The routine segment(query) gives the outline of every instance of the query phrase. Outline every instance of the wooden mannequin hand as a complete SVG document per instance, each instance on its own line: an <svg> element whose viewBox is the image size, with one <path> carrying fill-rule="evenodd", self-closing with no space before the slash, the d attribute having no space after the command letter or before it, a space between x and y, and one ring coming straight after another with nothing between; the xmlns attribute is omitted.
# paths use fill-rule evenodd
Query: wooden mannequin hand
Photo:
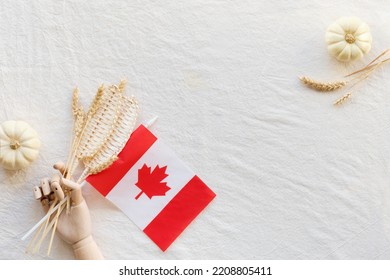
<svg viewBox="0 0 390 280"><path fill-rule="evenodd" d="M70 210L68 214L66 209L60 214L57 226L57 234L66 242L72 245L77 259L104 259L100 251L92 237L92 229L90 215L88 207L83 197L80 185L70 180L65 179L56 173L50 180L46 178L41 180L40 188L43 194L42 205L46 212L49 210L50 204L57 198L59 202L65 198L64 190L66 189L70 190ZM63 173L65 166L63 163L58 163L53 167Z"/></svg>

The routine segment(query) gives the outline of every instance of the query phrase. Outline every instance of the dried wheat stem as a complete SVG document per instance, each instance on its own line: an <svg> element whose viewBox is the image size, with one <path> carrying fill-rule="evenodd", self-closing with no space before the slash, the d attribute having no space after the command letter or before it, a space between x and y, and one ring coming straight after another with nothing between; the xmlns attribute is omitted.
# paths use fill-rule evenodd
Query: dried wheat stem
<svg viewBox="0 0 390 280"><path fill-rule="evenodd" d="M74 122L73 123L73 130L77 129L76 128L76 124L79 116L79 101L78 88L76 87L73 92L72 99L72 113ZM68 170L73 148L74 144L74 141L71 141L71 146L69 150L68 159L66 162L66 166L65 170Z"/></svg>
<svg viewBox="0 0 390 280"><path fill-rule="evenodd" d="M89 169L87 166L83 171L82 173L77 180L76 183L78 183L78 184L85 180L85 178L89 175L90 171L89 173Z"/></svg>
<svg viewBox="0 0 390 280"><path fill-rule="evenodd" d="M364 70L366 71L362 73L356 77L350 80L350 82L357 80L349 87L349 90L353 89L355 87L360 83L368 78L372 72L373 72L384 63L388 60L385 60L378 63L371 65L371 67Z"/></svg>
<svg viewBox="0 0 390 280"><path fill-rule="evenodd" d="M63 200L54 207L49 209L49 210L44 217L33 226L21 239L24 240L30 236L31 234L37 230L39 226L46 222L50 217L58 208L65 200L64 198ZM54 206L54 203L53 204Z"/></svg>
<svg viewBox="0 0 390 280"><path fill-rule="evenodd" d="M41 238L38 243L35 247L34 252L35 253L39 251L42 244L44 240L47 235L51 230L55 222L55 219L52 219L45 230L41 236ZM62 206L61 205L58 209L58 210L62 208Z"/></svg>
<svg viewBox="0 0 390 280"><path fill-rule="evenodd" d="M67 190L66 195L67 198L66 203L66 213L69 214L70 212L71 205L70 192L71 191Z"/></svg>
<svg viewBox="0 0 390 280"><path fill-rule="evenodd" d="M78 163L76 156L76 151L78 146L80 142L80 139L76 138L75 137L74 142L75 142L71 150L72 151L71 154L70 160L66 170L67 170L65 177L66 179L70 179L73 174L73 169L74 171L77 167Z"/></svg>
<svg viewBox="0 0 390 280"><path fill-rule="evenodd" d="M35 243L39 235L44 227L44 224L41 224L38 229L36 233L35 232L34 236L29 243L27 249L26 248L26 253L30 253L29 252L33 253L33 251L31 251L32 247Z"/></svg>
<svg viewBox="0 0 390 280"><path fill-rule="evenodd" d="M345 95L338 99L333 103L335 106L340 105L342 105L345 101L351 97L352 93L353 92L350 92L346 94Z"/></svg>
<svg viewBox="0 0 390 280"><path fill-rule="evenodd" d="M334 91L343 87L346 85L347 85L348 81L342 81L330 82L326 83L317 81L305 76L303 77L301 77L300 80L309 87L318 91L327 92Z"/></svg>
<svg viewBox="0 0 390 280"><path fill-rule="evenodd" d="M390 52L390 48L388 49L387 49L384 51L373 60L366 66L369 66L371 65L380 58L385 55L389 52Z"/></svg>
<svg viewBox="0 0 390 280"><path fill-rule="evenodd" d="M319 82L307 77L300 78L303 83L312 88L319 91L323 91L327 92L336 90L343 87L348 84L348 90L351 91L335 101L333 105L339 105L343 104L346 100L350 98L353 92L351 90L357 85L369 77L373 71L374 71L379 67L390 60L390 58L379 60L383 56L390 52L390 49L387 49L378 56L368 64L364 67L345 76L345 78L349 77L354 76L354 77L344 81L339 81L331 83L327 83ZM353 76L357 74L360 75Z"/></svg>
<svg viewBox="0 0 390 280"><path fill-rule="evenodd" d="M65 205L59 207L56 214L55 219L54 217L55 222L53 227L51 236L48 248L47 255L48 256L50 255L53 241L54 237L56 231L59 218L59 217L61 213L65 207Z"/></svg>
<svg viewBox="0 0 390 280"><path fill-rule="evenodd" d="M67 177L70 169L71 163L72 165L73 152L75 148L78 138L79 133L76 133L82 129L83 128L79 128L83 125L84 120L84 116L79 113L75 120L73 126L73 134L71 134L70 141L68 142L72 143L70 145L68 157L65 168L64 174L61 174L62 176ZM79 111L83 109L82 108L80 105Z"/></svg>
<svg viewBox="0 0 390 280"><path fill-rule="evenodd" d="M380 62L372 65L371 68L364 69L367 71L365 72L364 72L357 77L356 76L357 81L349 87L349 90L353 89L355 87L360 83L369 77L372 72L376 70L375 69L381 66L386 61L382 61ZM351 91L335 101L334 104L335 105L342 105L345 101L351 97L352 93L352 91Z"/></svg>
<svg viewBox="0 0 390 280"><path fill-rule="evenodd" d="M72 100L72 104L73 124L73 130L74 132L77 128L76 127L80 121L80 118L82 118L82 108L79 104L79 91L77 87L73 90ZM70 161L71 153L73 149L74 143L74 141L72 141L71 147L69 150L68 160L66 162L66 169L64 170L68 170L69 165ZM73 138L75 138L74 135Z"/></svg>
<svg viewBox="0 0 390 280"><path fill-rule="evenodd" d="M360 69L345 76L346 77L348 77L354 75L358 73L363 72L370 69L375 66L380 65L390 60L390 58L382 60L382 61L375 63L377 60L386 54L390 51L390 48L386 50L379 55L373 60L364 67Z"/></svg>
<svg viewBox="0 0 390 280"><path fill-rule="evenodd" d="M48 231L50 230L51 226L50 220L50 216L48 216L45 224L43 232L40 239L37 244L36 244L34 248L33 253L34 254L39 251L41 245ZM51 205L48 212L49 214L54 207L57 204L58 200L56 197L55 199Z"/></svg>
<svg viewBox="0 0 390 280"><path fill-rule="evenodd" d="M358 73L359 73L372 69L374 67L379 66L389 61L390 61L390 58L386 58L388 59L385 59L379 62L369 65L365 66L365 67L351 73L343 77L347 77L346 78L354 75Z"/></svg>

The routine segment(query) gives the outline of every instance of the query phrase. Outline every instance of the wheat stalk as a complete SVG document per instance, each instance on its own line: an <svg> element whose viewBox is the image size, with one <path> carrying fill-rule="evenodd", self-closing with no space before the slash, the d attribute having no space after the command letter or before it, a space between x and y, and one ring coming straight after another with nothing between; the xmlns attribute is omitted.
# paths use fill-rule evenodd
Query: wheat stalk
<svg viewBox="0 0 390 280"><path fill-rule="evenodd" d="M78 158L77 154L80 150L80 147L84 138L85 132L86 127L90 124L99 108L105 93L105 89L103 83L99 88L89 108L88 112L84 115L82 124L81 123L78 131L74 132L74 144L71 149L72 151L70 159L67 163L67 167L66 168L67 172L66 174L66 178L70 178L74 171L77 167L79 162L78 163Z"/></svg>
<svg viewBox="0 0 390 280"><path fill-rule="evenodd" d="M82 105L79 104L78 88L76 87L73 92L72 103L72 111L74 122L73 131L74 129L75 138L80 135L84 125L84 122L86 118L84 110Z"/></svg>
<svg viewBox="0 0 390 280"><path fill-rule="evenodd" d="M73 130L75 130L78 125L79 113L79 100L78 89L77 87L73 90L72 99L72 106L73 124ZM67 163L69 164L74 146L75 142L74 140L71 140L71 145L69 149L68 158Z"/></svg>
<svg viewBox="0 0 390 280"><path fill-rule="evenodd" d="M106 88L101 84L86 114L79 102L79 97L77 88L73 91L72 104L72 113L74 118L73 133L73 137L66 167L64 177L71 178L75 170L81 161L85 167L77 183L79 183L91 174L95 174L100 172L107 168L116 160L118 155L125 145L133 131L138 114L139 109L137 100L133 97L131 98L124 96L126 81L122 80L118 86L113 85ZM39 226L39 230L35 235L28 248L35 244L33 253L38 251L45 238L52 229L47 253L50 254L54 236L57 226L58 220L65 207L69 210L70 202L70 192L66 188L64 191L66 198L60 201L56 198L51 205L49 212L42 220L29 231L30 234ZM36 241L40 234L39 242ZM54 215L54 209L58 212Z"/></svg>
<svg viewBox="0 0 390 280"><path fill-rule="evenodd" d="M76 87L73 92L72 99L72 104L73 126L73 140L71 140L71 145L69 151L67 163L65 170L65 176L67 177L69 174L69 170L72 164L73 152L78 141L79 137L81 134L86 120L84 111L82 105L79 104L79 101L78 88Z"/></svg>
<svg viewBox="0 0 390 280"><path fill-rule="evenodd" d="M299 79L303 82L303 83L309 87L318 91L324 92L328 92L337 90L347 85L348 82L346 81L326 82L322 82L314 80L306 76L304 76Z"/></svg>
<svg viewBox="0 0 390 280"><path fill-rule="evenodd" d="M348 85L349 92L338 99L332 104L339 105L343 104L346 100L350 98L353 92L350 90L360 83L368 78L377 68L390 61L390 58L379 60L382 57L389 53L390 49L387 49L379 55L373 60L364 67L353 72L345 76L344 78L349 78L346 80L326 83L317 81L305 76L299 79L306 85L311 88L319 91L326 92L334 91Z"/></svg>

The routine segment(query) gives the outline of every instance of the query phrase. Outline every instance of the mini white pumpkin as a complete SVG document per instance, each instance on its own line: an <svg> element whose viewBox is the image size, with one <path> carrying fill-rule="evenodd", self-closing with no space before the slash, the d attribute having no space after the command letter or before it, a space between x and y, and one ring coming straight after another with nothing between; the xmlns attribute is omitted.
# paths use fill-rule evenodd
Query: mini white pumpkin
<svg viewBox="0 0 390 280"><path fill-rule="evenodd" d="M30 125L23 121L5 121L0 126L0 163L5 169L12 170L17 170L22 169L30 165L38 156L41 143L36 132Z"/></svg>
<svg viewBox="0 0 390 280"><path fill-rule="evenodd" d="M356 17L341 17L335 22L331 24L328 28L326 32L326 40L328 47L329 52L339 60L345 62L355 60L360 58L371 50L372 38L368 25Z"/></svg>

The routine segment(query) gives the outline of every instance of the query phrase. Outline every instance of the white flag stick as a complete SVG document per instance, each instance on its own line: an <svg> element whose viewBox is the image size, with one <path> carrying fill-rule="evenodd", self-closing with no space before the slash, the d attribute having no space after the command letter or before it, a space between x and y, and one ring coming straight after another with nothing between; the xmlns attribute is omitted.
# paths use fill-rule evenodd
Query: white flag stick
<svg viewBox="0 0 390 280"><path fill-rule="evenodd" d="M154 126L154 123L158 120L158 116L154 116L153 118L148 121L142 124L147 128L148 128L152 126L153 124Z"/></svg>

